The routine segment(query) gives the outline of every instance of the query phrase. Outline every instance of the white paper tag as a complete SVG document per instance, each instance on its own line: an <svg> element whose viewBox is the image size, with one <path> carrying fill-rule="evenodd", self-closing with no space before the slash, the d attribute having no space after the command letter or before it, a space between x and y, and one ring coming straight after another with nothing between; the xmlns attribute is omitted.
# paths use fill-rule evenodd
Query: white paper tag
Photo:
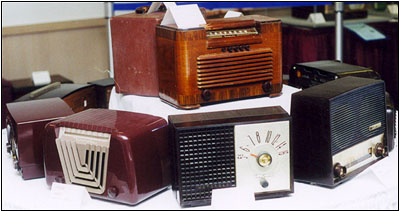
<svg viewBox="0 0 400 212"><path fill-rule="evenodd" d="M37 86L46 85L51 83L51 80L50 75L48 71L35 71L37 72L32 72L32 79L35 86Z"/></svg>
<svg viewBox="0 0 400 212"><path fill-rule="evenodd" d="M203 24L207 24L199 8L195 3L191 5L170 6L168 9L161 23L161 25L165 25L176 24L179 29L183 29L196 28Z"/></svg>
<svg viewBox="0 0 400 212"><path fill-rule="evenodd" d="M167 9L172 6L176 6L176 3L174 2L153 2L149 8L150 9L146 12L149 13L147 14L152 13L158 10L163 3Z"/></svg>
<svg viewBox="0 0 400 212"><path fill-rule="evenodd" d="M234 11L229 11L225 14L224 18L231 18L243 16L243 13Z"/></svg>
<svg viewBox="0 0 400 212"><path fill-rule="evenodd" d="M55 207L53 208L74 209L78 209L87 204L91 201L91 198L86 188L82 186L75 185L69 184L64 184L53 182L51 189L51 199L49 202Z"/></svg>
<svg viewBox="0 0 400 212"><path fill-rule="evenodd" d="M177 6L175 2L163 2L163 3L167 9L171 7Z"/></svg>
<svg viewBox="0 0 400 212"><path fill-rule="evenodd" d="M398 17L398 9L399 11L398 6L397 4L390 4L386 6L388 7L387 8L390 14L397 15Z"/></svg>
<svg viewBox="0 0 400 212"><path fill-rule="evenodd" d="M308 19L306 20L315 24L325 23L326 21L322 13L310 13Z"/></svg>
<svg viewBox="0 0 400 212"><path fill-rule="evenodd" d="M149 8L147 12L147 14L154 12L161 6L162 2L152 2L152 3Z"/></svg>

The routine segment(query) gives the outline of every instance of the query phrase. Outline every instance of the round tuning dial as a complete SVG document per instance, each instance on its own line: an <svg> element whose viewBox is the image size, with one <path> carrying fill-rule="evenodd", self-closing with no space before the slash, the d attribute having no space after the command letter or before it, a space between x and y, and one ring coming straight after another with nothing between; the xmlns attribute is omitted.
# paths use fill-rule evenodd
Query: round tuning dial
<svg viewBox="0 0 400 212"><path fill-rule="evenodd" d="M342 166L340 163L336 163L334 167L334 173L335 177L337 177L341 178L345 177L347 171L346 167Z"/></svg>
<svg viewBox="0 0 400 212"><path fill-rule="evenodd" d="M262 167L266 167L270 165L272 161L272 159L271 155L267 153L264 153L258 156L258 161L257 159L258 164Z"/></svg>

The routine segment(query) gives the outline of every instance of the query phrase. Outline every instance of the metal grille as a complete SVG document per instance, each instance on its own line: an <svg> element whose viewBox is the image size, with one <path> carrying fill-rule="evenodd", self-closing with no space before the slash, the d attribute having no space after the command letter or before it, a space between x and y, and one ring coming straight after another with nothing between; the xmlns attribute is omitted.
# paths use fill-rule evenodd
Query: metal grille
<svg viewBox="0 0 400 212"><path fill-rule="evenodd" d="M236 186L235 173L234 140L234 133L232 125L227 127L213 127L178 131L178 140L179 144L178 151L178 161L180 184L181 201L186 203L198 200L211 199L211 193L212 189L230 187Z"/></svg>
<svg viewBox="0 0 400 212"><path fill-rule="evenodd" d="M385 132L386 128L386 116L385 101L384 88L383 84L378 84L376 85L356 90L339 97L331 101L331 117L332 153L333 155L347 148L367 139ZM379 123L381 123L381 127L370 131L369 127Z"/></svg>
<svg viewBox="0 0 400 212"><path fill-rule="evenodd" d="M210 88L228 86L264 81L272 80L273 76L273 63L272 50L268 48L252 51L248 51L232 53L216 54L202 55L197 58L197 72L198 88Z"/></svg>

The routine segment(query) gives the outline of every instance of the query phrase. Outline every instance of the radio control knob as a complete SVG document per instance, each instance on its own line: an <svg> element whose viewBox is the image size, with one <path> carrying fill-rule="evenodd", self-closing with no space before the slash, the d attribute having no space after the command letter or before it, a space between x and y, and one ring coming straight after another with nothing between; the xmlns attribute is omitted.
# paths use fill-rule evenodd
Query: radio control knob
<svg viewBox="0 0 400 212"><path fill-rule="evenodd" d="M234 48L233 46L233 49L236 53L237 52L239 51L239 47L235 46Z"/></svg>
<svg viewBox="0 0 400 212"><path fill-rule="evenodd" d="M227 48L228 52L232 52L233 51L232 47L229 47Z"/></svg>
<svg viewBox="0 0 400 212"><path fill-rule="evenodd" d="M378 143L377 145L376 143L375 150L375 156L378 157L385 157L386 154L384 153L386 153L384 145L382 143Z"/></svg>
<svg viewBox="0 0 400 212"><path fill-rule="evenodd" d="M262 154L259 156L258 156L257 160L258 164L262 167L266 167L270 165L272 161L272 159L271 155L267 154L268 153L264 153Z"/></svg>
<svg viewBox="0 0 400 212"><path fill-rule="evenodd" d="M202 91L202 97L205 101L209 101L211 98L211 91L210 91L207 89L206 89Z"/></svg>
<svg viewBox="0 0 400 212"><path fill-rule="evenodd" d="M226 52L226 47L222 47L221 51L224 52Z"/></svg>
<svg viewBox="0 0 400 212"><path fill-rule="evenodd" d="M264 178L261 178L260 180L260 184L263 188L267 188L269 185L268 181Z"/></svg>
<svg viewBox="0 0 400 212"><path fill-rule="evenodd" d="M265 93L269 94L271 92L272 88L272 86L270 82L268 81L266 82L264 82L262 86L263 89Z"/></svg>
<svg viewBox="0 0 400 212"><path fill-rule="evenodd" d="M242 51L244 50L244 48L241 44L241 46L239 46L239 50Z"/></svg>
<svg viewBox="0 0 400 212"><path fill-rule="evenodd" d="M12 144L8 143L6 145L7 152L10 153L11 153L11 145Z"/></svg>
<svg viewBox="0 0 400 212"><path fill-rule="evenodd" d="M107 194L109 198L115 198L118 194L119 193L117 188L114 186L112 186L107 189Z"/></svg>
<svg viewBox="0 0 400 212"><path fill-rule="evenodd" d="M14 160L14 167L17 171L21 171L21 169L19 165L19 162L16 160Z"/></svg>
<svg viewBox="0 0 400 212"><path fill-rule="evenodd" d="M245 45L244 47L246 51L249 51L250 50L250 46L249 45Z"/></svg>
<svg viewBox="0 0 400 212"><path fill-rule="evenodd" d="M347 172L347 171L346 167L345 167L341 165L339 164L341 163L336 163L334 166L334 173L335 177L344 178Z"/></svg>

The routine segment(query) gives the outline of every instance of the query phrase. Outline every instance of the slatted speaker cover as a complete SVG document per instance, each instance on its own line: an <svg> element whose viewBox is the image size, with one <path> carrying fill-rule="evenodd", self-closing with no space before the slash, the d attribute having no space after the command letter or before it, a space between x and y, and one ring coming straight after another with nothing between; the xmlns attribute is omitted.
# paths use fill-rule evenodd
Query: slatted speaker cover
<svg viewBox="0 0 400 212"><path fill-rule="evenodd" d="M60 132L60 136L56 139L56 143L66 183L71 184L75 184L85 186L89 192L101 194L105 191L105 187L107 171L107 165L111 135L107 133L103 133L78 129L61 127Z"/></svg>

